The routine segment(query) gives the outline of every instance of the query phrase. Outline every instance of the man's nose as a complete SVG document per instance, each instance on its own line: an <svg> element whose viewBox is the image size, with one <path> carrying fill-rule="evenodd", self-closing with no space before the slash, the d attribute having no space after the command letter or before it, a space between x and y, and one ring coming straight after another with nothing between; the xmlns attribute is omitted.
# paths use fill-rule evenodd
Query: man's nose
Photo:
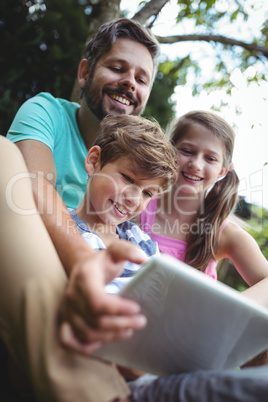
<svg viewBox="0 0 268 402"><path fill-rule="evenodd" d="M125 74L124 75L120 81L120 85L126 89L129 90L134 91L136 87L134 74L130 71Z"/></svg>

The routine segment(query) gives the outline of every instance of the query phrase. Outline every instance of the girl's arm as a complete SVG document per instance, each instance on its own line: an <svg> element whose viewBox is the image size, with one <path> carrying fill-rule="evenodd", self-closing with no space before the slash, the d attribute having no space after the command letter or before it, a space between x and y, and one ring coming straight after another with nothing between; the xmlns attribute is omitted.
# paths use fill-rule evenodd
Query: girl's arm
<svg viewBox="0 0 268 402"><path fill-rule="evenodd" d="M250 287L243 294L268 307L268 262L261 252L255 239L242 228L235 223L229 222L225 228L221 236L219 246L219 253L216 254L220 258L229 258L232 262L239 273Z"/></svg>

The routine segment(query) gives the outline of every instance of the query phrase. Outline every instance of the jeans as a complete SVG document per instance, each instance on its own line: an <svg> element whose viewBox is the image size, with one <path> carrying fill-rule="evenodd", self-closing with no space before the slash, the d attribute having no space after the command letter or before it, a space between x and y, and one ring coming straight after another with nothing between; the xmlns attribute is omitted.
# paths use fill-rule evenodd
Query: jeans
<svg viewBox="0 0 268 402"><path fill-rule="evenodd" d="M243 369L238 371L229 370L221 371L199 371L164 377L158 377L153 375L147 374L134 381L128 383L131 390L131 402L268 402L268 366L262 366L260 367Z"/></svg>

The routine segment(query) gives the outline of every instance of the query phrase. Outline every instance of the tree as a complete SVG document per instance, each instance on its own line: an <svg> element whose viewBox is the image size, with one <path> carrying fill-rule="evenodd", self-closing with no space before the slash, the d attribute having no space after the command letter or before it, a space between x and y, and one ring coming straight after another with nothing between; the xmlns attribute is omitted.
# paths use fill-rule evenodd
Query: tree
<svg viewBox="0 0 268 402"><path fill-rule="evenodd" d="M178 0L176 10L174 7L174 13L177 17L178 32L180 30L180 26L186 19L190 20L194 23L193 32L190 34L163 36L156 35L161 44L173 44L179 42L208 42L214 47L215 51L218 55L218 62L214 70L223 72L223 77L217 81L218 86L228 82L228 70L224 58L219 55L223 52L232 52L239 59L237 65L244 68L260 61L267 63L268 51L268 20L264 22L259 38L253 37L251 43L222 35L217 32L222 20L226 24L234 25L240 17L246 23L249 16L249 11L254 11L254 1L248 8L246 0L235 1L226 3L226 9L220 10L219 1L215 0ZM152 0L147 2L141 2L142 8L130 18L136 19L148 26L153 30L155 25L162 10L170 1L168 0ZM96 8L99 12L94 15L96 19L102 21L107 20L111 17L110 0L105 0L97 3ZM119 17L118 9L121 2L118 0L113 2L113 18ZM90 27L95 27L99 25L95 21L90 24ZM94 33L94 29L90 28L90 34ZM167 24L166 30L168 31L169 25Z"/></svg>
<svg viewBox="0 0 268 402"><path fill-rule="evenodd" d="M1 101L0 106L0 133L5 135L8 128L18 108L25 100L41 91L48 91L59 97L70 98L74 78L81 55L83 44L86 38L87 23L85 14L78 1L66 0L27 1L23 0L3 0L0 4L0 63L1 67L0 90Z"/></svg>
<svg viewBox="0 0 268 402"><path fill-rule="evenodd" d="M268 210L267 210L256 205L247 203L241 196L236 207L235 214L237 218L242 218L241 222L239 222L257 242L260 249L265 258L268 259ZM220 261L218 268L218 279L228 285L241 291L249 287L246 283L238 273L232 263L227 259Z"/></svg>
<svg viewBox="0 0 268 402"><path fill-rule="evenodd" d="M83 46L102 23L123 15L120 7L123 1L117 0L9 0L2 0L0 8L0 35L1 39L0 60L3 72L1 76L0 89L1 102L0 111L0 133L5 133L19 105L29 97L40 91L51 91L54 95L79 100L77 83L73 86L79 60L83 53ZM174 103L171 98L175 86L184 84L190 71L194 71L193 95L203 88L209 90L224 85L228 91L232 85L229 78L232 69L237 66L244 70L251 64L259 67L258 73L249 79L262 81L267 73L268 41L268 20L264 21L261 31L244 40L220 33L223 26L232 26L247 22L250 11L257 7L253 0L232 0L228 2L217 0L178 0L174 7L172 18L176 20L176 31L184 33L186 25L189 32L178 35L169 35L170 21L164 23L166 34L157 35L160 44L189 43L189 53L182 57L161 60L160 71L153 90L162 93L162 106L152 104L157 98L159 102L159 96L152 96L146 113L154 115L154 108L160 109L162 114L163 110L169 108L160 124L164 126L173 113ZM172 0L153 0L141 2L138 10L131 17L150 27L156 33L163 9L170 4ZM200 59L196 60L191 49L196 48L202 43L207 43L210 63L214 66L215 74L212 79L205 80L201 75ZM231 67L226 61L232 59Z"/></svg>

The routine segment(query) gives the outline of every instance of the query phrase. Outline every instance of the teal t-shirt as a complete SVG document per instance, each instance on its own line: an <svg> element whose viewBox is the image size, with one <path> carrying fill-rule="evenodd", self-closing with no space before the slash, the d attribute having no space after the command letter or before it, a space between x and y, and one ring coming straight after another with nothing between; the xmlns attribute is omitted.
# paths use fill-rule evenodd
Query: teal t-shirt
<svg viewBox="0 0 268 402"><path fill-rule="evenodd" d="M40 93L23 104L17 113L7 134L7 138L14 142L28 139L40 141L48 146L52 151L55 163L57 174L56 189L68 207L72 208L76 208L82 200L86 190L87 178L84 162L88 151L85 144L78 127L76 119L76 115L79 105L60 98L54 98L50 93Z"/></svg>

